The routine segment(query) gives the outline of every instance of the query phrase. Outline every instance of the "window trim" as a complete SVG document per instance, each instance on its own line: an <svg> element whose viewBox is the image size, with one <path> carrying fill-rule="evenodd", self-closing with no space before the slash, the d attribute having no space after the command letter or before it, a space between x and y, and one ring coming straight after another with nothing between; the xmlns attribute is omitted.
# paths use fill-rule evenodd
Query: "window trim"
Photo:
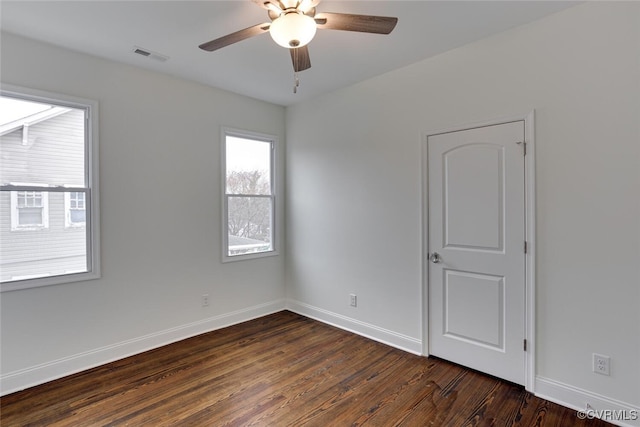
<svg viewBox="0 0 640 427"><path fill-rule="evenodd" d="M277 234L279 221L278 220L279 211L276 206L278 198L277 193L277 183L278 171L277 167L278 141L277 136L227 127L221 127L221 183L222 205L222 246L221 250L223 263L240 261L275 256L279 255L279 241ZM226 147L227 137L235 137L248 139L270 143L271 147L270 165L271 171L270 184L271 182L271 195L254 195L255 197L268 198L271 200L271 229L272 249L268 251L234 255L229 255L228 210L228 201L230 197L252 197L252 195L240 194L227 194L226 189Z"/></svg>
<svg viewBox="0 0 640 427"><path fill-rule="evenodd" d="M87 193L85 209L87 213L86 223L87 231L87 272L64 274L60 275L26 279L0 283L0 292L4 292L83 281L101 278L100 253L100 231L99 186L99 159L98 124L99 110L98 101L2 83L0 87L0 94L14 98L85 110L85 177L86 187L75 189L71 187L40 187L42 191L55 192L81 191ZM3 191L14 191L10 186L3 186Z"/></svg>

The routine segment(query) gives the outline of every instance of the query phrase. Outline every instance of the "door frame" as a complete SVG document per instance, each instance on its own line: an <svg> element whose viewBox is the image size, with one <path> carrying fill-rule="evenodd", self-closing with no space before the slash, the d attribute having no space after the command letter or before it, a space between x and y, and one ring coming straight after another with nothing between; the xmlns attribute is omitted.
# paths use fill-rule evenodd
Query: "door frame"
<svg viewBox="0 0 640 427"><path fill-rule="evenodd" d="M525 329L524 333L527 344L524 369L525 389L530 392L534 393L535 377L535 360L536 348L535 337L536 315L535 269L536 265L535 258L536 251L535 232L536 217L535 198L535 109L528 113L466 124L447 128L422 132L421 148L422 152L422 190L422 257L422 327L423 356L429 356L429 297L428 286L429 268L428 255L430 251L428 236L429 229L428 180L428 137L436 135L519 121L524 121L526 150L524 170L525 176L525 239L527 243L527 251L525 255Z"/></svg>

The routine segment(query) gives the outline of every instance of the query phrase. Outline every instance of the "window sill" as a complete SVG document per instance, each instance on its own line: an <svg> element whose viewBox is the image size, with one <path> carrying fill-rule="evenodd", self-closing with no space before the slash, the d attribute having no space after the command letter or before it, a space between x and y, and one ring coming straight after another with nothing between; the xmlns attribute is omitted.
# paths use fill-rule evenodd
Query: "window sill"
<svg viewBox="0 0 640 427"><path fill-rule="evenodd" d="M224 263L241 261L278 256L279 252L275 250L271 250L273 251L268 251L257 253L230 256L226 255L223 255L222 263Z"/></svg>
<svg viewBox="0 0 640 427"><path fill-rule="evenodd" d="M0 292L7 292L49 286L99 279L101 277L100 273L96 271L97 272L88 272L67 274L55 276L42 277L30 279L19 280L0 283Z"/></svg>

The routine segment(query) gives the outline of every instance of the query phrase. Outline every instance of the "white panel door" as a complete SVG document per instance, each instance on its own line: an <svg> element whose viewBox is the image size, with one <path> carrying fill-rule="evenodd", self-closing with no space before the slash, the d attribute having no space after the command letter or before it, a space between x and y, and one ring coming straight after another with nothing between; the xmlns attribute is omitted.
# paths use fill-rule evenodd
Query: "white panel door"
<svg viewBox="0 0 640 427"><path fill-rule="evenodd" d="M525 366L524 340L525 334L525 243L524 143L524 120L435 135L427 137L429 224L428 228L429 264L428 272L429 322L429 354L520 384L524 384Z"/></svg>

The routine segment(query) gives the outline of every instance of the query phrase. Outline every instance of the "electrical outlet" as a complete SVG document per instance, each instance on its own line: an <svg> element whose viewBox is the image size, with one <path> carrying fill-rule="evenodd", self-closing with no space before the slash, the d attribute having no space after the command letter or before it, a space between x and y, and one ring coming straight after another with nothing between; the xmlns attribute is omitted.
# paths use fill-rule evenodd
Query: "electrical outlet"
<svg viewBox="0 0 640 427"><path fill-rule="evenodd" d="M600 374L610 376L610 357L608 356L593 353L593 372Z"/></svg>
<svg viewBox="0 0 640 427"><path fill-rule="evenodd" d="M350 306L355 307L357 307L357 298L356 294L350 294Z"/></svg>
<svg viewBox="0 0 640 427"><path fill-rule="evenodd" d="M203 294L201 298L201 303L202 307L208 307L209 305L209 295L207 294Z"/></svg>

